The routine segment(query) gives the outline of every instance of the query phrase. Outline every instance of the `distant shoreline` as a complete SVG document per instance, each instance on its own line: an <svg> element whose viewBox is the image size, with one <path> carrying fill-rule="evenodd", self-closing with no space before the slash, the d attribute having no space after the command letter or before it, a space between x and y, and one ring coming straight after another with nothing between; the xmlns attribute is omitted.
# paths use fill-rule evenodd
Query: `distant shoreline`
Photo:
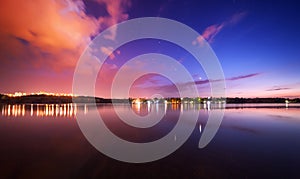
<svg viewBox="0 0 300 179"><path fill-rule="evenodd" d="M180 103L186 104L190 103L197 104L204 104L208 102L213 104L215 103L220 104L218 103L235 104L251 104L272 103L300 103L300 98L288 99L290 98L203 98L199 97L193 98L179 98L175 97L171 98L155 99L137 98L121 99L109 99L96 97L78 96L73 97L69 96L63 96L41 95L28 95L24 96L12 97L6 95L0 94L0 104L57 104L74 103L72 102L79 103L94 103L92 102L101 103L134 103L138 99L140 103L161 103L182 104Z"/></svg>

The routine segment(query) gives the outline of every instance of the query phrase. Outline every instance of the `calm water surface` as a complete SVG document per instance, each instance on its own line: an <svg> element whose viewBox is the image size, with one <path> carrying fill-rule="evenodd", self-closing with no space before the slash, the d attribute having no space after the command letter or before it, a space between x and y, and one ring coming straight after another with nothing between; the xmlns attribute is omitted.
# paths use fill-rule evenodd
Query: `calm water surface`
<svg viewBox="0 0 300 179"><path fill-rule="evenodd" d="M68 104L58 105L48 104L32 105L0 105L0 178L105 178L109 177L120 178L227 178L300 178L300 105L270 104L228 105L220 129L210 144L203 149L198 149L198 143L201 136L201 130L205 127L209 111L206 106L189 104L183 105L143 105L133 106L121 104L114 109L112 105L100 105L95 109L85 104ZM199 119L191 136L176 152L160 160L142 164L133 164L121 162L110 158L97 151L84 137L77 123L75 114L87 114L90 110L98 110L106 124L112 132L121 138L135 142L147 142L156 140L169 133L175 125L182 110L191 113L200 111ZM146 115L151 110L163 110L166 114L157 125L144 129L140 129L129 126L120 121L114 110L118 110L125 113L132 109L140 116Z"/></svg>

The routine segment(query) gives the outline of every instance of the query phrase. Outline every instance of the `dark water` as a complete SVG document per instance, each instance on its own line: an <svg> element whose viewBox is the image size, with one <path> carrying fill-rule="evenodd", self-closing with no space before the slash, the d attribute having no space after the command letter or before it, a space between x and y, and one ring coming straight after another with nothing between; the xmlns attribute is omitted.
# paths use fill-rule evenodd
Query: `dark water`
<svg viewBox="0 0 300 179"><path fill-rule="evenodd" d="M201 134L199 128L204 129L209 112L206 107L197 105L160 105L157 109L151 106L151 110L165 110L165 117L155 126L148 129L139 129L127 126L120 122L111 105L98 105L98 110L106 124L116 135L124 139L135 142L147 142L156 140L170 132L176 123L179 115L183 110L191 112L200 111L199 119L191 136L179 149L170 155L160 160L148 163L134 164L122 162L109 158L98 151L86 140L77 124L75 115L89 113L92 109L87 105L75 105L68 104L64 105L0 105L0 178L300 178L300 109L298 105L285 106L284 104L236 105L227 106L221 126L213 140L203 149L198 149L198 144ZM140 115L146 115L149 109L147 105L132 106L133 110ZM127 105L118 105L116 110L126 111L132 108Z"/></svg>

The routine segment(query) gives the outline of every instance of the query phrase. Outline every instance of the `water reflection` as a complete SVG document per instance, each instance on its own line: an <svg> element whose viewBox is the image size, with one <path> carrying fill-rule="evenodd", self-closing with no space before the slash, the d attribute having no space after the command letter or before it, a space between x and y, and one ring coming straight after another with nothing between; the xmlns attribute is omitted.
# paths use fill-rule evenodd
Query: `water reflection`
<svg viewBox="0 0 300 179"><path fill-rule="evenodd" d="M157 111L164 110L165 114L168 111L181 111L179 112L194 110L192 111L203 110L209 110L207 111L214 109L225 109L226 105L224 103L216 104L203 104L183 103L173 103L169 104L163 103L159 104L157 103L151 104L153 103L144 103L146 104L138 103L133 103L135 104L131 104L131 108L135 113L139 114L146 115L152 111L153 110Z"/></svg>
<svg viewBox="0 0 300 179"><path fill-rule="evenodd" d="M140 115L143 116L147 115L153 111L157 113L163 111L165 115L167 112L168 111L180 111L180 113L183 113L183 111L192 111L203 110L207 110L207 107L202 104L182 104L174 103L170 104L162 103L161 104L155 103L154 104L148 103L143 104L139 103L133 103L135 104L127 105L127 110L133 110L135 113ZM116 110L120 110L118 107ZM129 111L124 111L127 112Z"/></svg>
<svg viewBox="0 0 300 179"><path fill-rule="evenodd" d="M66 117L70 117L74 116L79 112L83 112L85 115L88 111L88 105L84 104L84 105L80 104L80 105L73 103L69 103L67 104L6 104L1 106L1 115L4 116L11 116L15 117L22 116L28 116L35 117L33 116L41 117L45 116L54 117L59 117L57 116Z"/></svg>
<svg viewBox="0 0 300 179"><path fill-rule="evenodd" d="M289 103L283 104L235 104L215 103L211 103L207 102L203 104L195 104L189 103L185 104L170 104L162 103L164 104L152 103L147 103L143 104L139 103L128 105L121 105L125 108L115 108L115 110L124 110L124 112L128 112L128 110L132 110L136 113L143 116L149 113L154 110L156 112L164 111L164 115L169 111L180 111L181 113L185 111L201 111L199 110L208 111L218 109L242 109L246 108L250 109L264 108L271 109L282 108L286 110L291 110L295 108L300 108L300 104L293 104ZM75 116L79 112L86 114L91 110L96 110L91 108L88 104L83 104L69 103L67 104L6 104L0 105L1 116L15 116L13 117L22 116L39 116L70 117ZM110 104L99 104L97 108L102 108L99 106L110 106Z"/></svg>
<svg viewBox="0 0 300 179"><path fill-rule="evenodd" d="M209 108L203 104L166 104L140 104L139 108L133 105L119 104L114 109L112 104L99 104L97 108L107 121L109 129L125 139L140 142L151 141L164 136L172 129L180 112L191 111L189 112L200 111L199 121L194 132L186 143L170 156L156 162L140 165L138 173L136 165L130 165L116 161L102 155L86 141L75 120L51 120L61 116L65 119L72 119L77 114L83 114L95 110L89 104L32 104L0 105L0 113L1 119L13 119L8 122L0 119L1 162L0 167L1 176L14 176L18 173L20 178L45 178L46 175L50 176L54 173L60 174L59 178L66 178L70 176L86 178L90 177L90 172L95 173L95 177L104 178L108 176L112 178L120 177L119 173L114 171L122 171L123 176L135 173L140 177L161 174L169 178L223 178L299 178L300 154L300 145L298 141L300 137L300 105L289 103L286 110L286 104L231 104L226 106L225 116L220 129L211 143L203 150L198 148L198 143L205 127L208 111L217 108L220 104L210 104ZM165 111L166 121L150 129L141 129L129 128L117 122L117 117L113 110L120 110L125 113L129 110L139 110L141 114L143 110L156 112L156 110ZM177 143L181 137L179 133L171 137ZM16 120L17 116L23 119L43 119L32 121ZM52 122L44 122L49 120Z"/></svg>
<svg viewBox="0 0 300 179"><path fill-rule="evenodd" d="M33 116L62 116L66 117L71 116L75 116L79 110L85 114L87 114L89 110L88 104L83 104L69 103L67 104L7 104L1 105L1 115L4 116ZM139 103L133 104L130 106L126 106L138 114L142 115L146 115L153 110L157 112L162 111L165 113L168 111L179 111L181 112L191 110L197 111L198 110L207 110L225 108L224 104L220 105L202 104L159 104L155 103L155 104L148 103L144 104Z"/></svg>
<svg viewBox="0 0 300 179"><path fill-rule="evenodd" d="M1 114L4 116L24 116L25 114L25 104L21 105L10 105L2 106L1 110Z"/></svg>

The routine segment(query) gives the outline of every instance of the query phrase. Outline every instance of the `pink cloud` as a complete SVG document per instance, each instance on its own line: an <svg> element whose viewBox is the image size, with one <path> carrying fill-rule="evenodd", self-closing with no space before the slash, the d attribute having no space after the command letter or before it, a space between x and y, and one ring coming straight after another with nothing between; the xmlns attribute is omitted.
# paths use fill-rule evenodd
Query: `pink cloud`
<svg viewBox="0 0 300 179"><path fill-rule="evenodd" d="M112 47L107 47L101 46L103 47L100 47L101 52L102 52L106 55L112 60L115 59L115 55L114 55Z"/></svg>
<svg viewBox="0 0 300 179"><path fill-rule="evenodd" d="M203 38L209 42L209 43L213 43L214 39L219 32L224 28L227 26L232 25L234 25L241 21L247 14L247 12L240 12L238 13L237 13L232 16L227 20L222 22L223 23L218 24L214 24L210 26L208 26L198 38L192 43L195 44L196 44L197 41L200 45L203 44Z"/></svg>
<svg viewBox="0 0 300 179"><path fill-rule="evenodd" d="M212 25L206 28L202 34L202 37L208 41L210 43L212 43L214 39L214 38L224 27L225 26L223 22L222 24L218 24Z"/></svg>
<svg viewBox="0 0 300 179"><path fill-rule="evenodd" d="M128 14L124 13L128 7L129 8L131 5L131 1L127 0L97 0L97 2L101 4L105 4L107 8L107 11L110 16L106 17L100 17L98 20L101 25L101 28L105 28L113 25L117 23L128 19ZM117 29L112 27L111 34L105 37L108 39L114 40L115 38Z"/></svg>
<svg viewBox="0 0 300 179"><path fill-rule="evenodd" d="M37 77L41 74L51 76L55 73L56 78L64 78L66 71L71 74L81 54L85 48L91 41L91 36L95 36L98 32L109 26L121 21L125 20L129 17L125 12L130 5L130 1L126 0L113 1L103 0L98 1L106 6L109 15L97 18L87 15L83 1L61 0L63 1L46 1L42 0L30 1L22 1L13 0L2 2L0 8L0 54L1 56L0 77L9 76L10 79L2 82L2 92L9 92L7 86L18 86L22 81L18 76L23 76L27 73L31 73L30 86L36 86L43 82ZM62 89L65 89L70 92L72 79L70 76L70 83L62 82ZM62 81L56 80L57 85ZM15 89L9 88L14 91L21 89Z"/></svg>
<svg viewBox="0 0 300 179"><path fill-rule="evenodd" d="M55 68L59 66L66 67L73 67L81 53L91 40L90 37L95 34L105 26L109 26L128 18L128 15L123 13L124 9L123 4L127 5L130 1L117 1L99 0L99 3L105 3L110 16L105 17L101 17L98 19L86 15L84 9L84 5L82 1L47 1L39 0L32 2L18 1L17 3L12 0L3 2L0 9L0 25L1 27L0 34L8 39L7 44L15 37L28 42L32 48L39 49L40 53L49 54L51 59L49 65ZM45 61L44 58L37 60Z"/></svg>

